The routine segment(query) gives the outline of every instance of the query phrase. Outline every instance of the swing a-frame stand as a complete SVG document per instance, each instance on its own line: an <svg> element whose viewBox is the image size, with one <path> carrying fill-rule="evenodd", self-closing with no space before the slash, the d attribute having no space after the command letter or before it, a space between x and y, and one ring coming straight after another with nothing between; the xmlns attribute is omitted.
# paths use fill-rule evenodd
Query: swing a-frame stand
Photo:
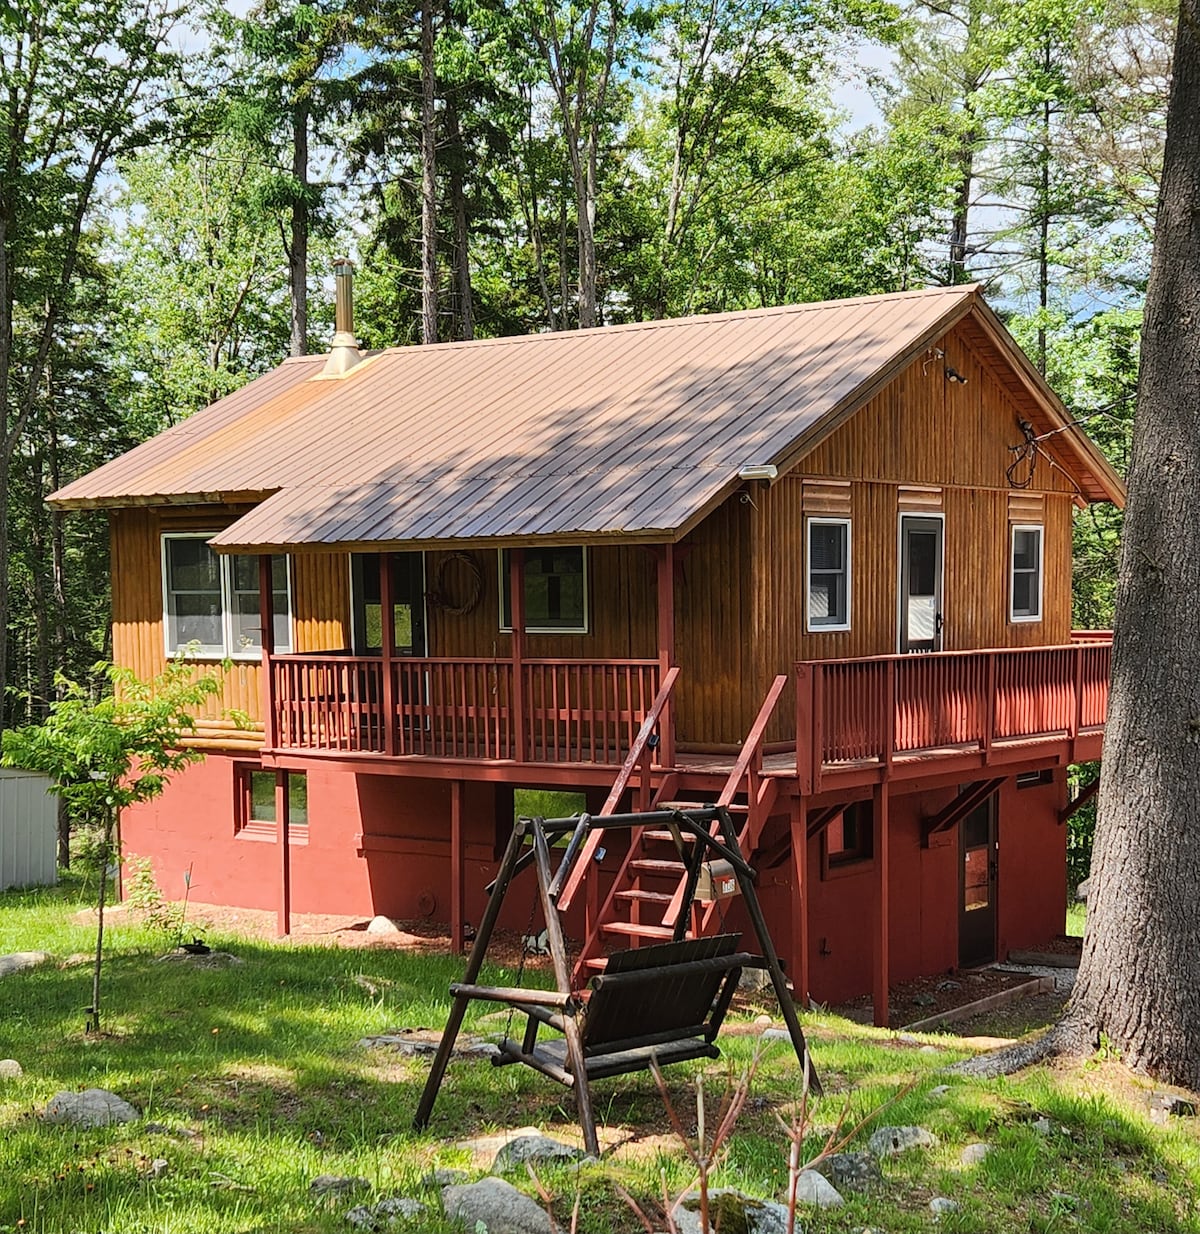
<svg viewBox="0 0 1200 1234"><path fill-rule="evenodd" d="M742 856L733 824L724 806L548 820L520 819L508 843L461 982L450 985L454 1003L414 1120L416 1129L426 1128L469 1003L474 999L504 1004L527 1017L520 1044L507 1036L491 1062L497 1066L522 1062L573 1091L586 1149L599 1155L590 1080L648 1069L653 1061L661 1064L720 1055L715 1040L744 968L764 968L770 977L800 1068L809 1067L810 1089L821 1092L790 993L755 892L755 872ZM614 953L585 989L574 989L557 900L591 832L633 830L645 827L668 828L688 866L684 892L670 942ZM534 867L555 979L555 990L476 985L505 896L515 876ZM761 950L757 955L737 950L737 934L686 938L698 885L705 863L717 859L729 863ZM537 1041L543 1026L560 1035L550 1042ZM551 848L558 839L570 835L565 850Z"/></svg>

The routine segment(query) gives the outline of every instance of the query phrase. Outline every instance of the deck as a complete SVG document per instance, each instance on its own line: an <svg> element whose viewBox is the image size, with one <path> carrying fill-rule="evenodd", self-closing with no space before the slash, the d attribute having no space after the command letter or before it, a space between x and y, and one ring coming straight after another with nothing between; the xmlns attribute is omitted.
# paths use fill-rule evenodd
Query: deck
<svg viewBox="0 0 1200 1234"><path fill-rule="evenodd" d="M327 758L380 770L506 780L533 766L548 783L603 782L624 760L662 684L659 660L583 660L392 659L327 654L271 656L272 708L266 743L271 762ZM794 666L796 744L764 754L762 774L792 780L805 797L844 787L1034 761L1075 762L1099 757L1107 704L1112 638L1105 633L1081 637L1064 646L801 662ZM735 754L674 752L668 708L651 765L699 783L729 774Z"/></svg>

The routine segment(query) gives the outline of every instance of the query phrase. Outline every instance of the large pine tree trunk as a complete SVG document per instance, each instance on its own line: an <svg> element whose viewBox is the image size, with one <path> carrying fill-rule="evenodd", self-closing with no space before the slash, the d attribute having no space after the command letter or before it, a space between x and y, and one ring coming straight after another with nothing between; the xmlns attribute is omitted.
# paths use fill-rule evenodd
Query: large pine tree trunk
<svg viewBox="0 0 1200 1234"><path fill-rule="evenodd" d="M421 68L422 100L421 115L422 227L421 247L422 259L422 343L429 344L438 342L437 302L438 298L437 254L436 111L434 0L424 0L421 12Z"/></svg>
<svg viewBox="0 0 1200 1234"><path fill-rule="evenodd" d="M1196 0L1182 0L1167 121L1163 178L1145 315L1129 493L1116 606L1113 682L1106 734L1087 933L1071 1016L1085 1044L1104 1034L1130 1064L1193 1089L1200 1088L1200 693L1200 525L1200 129L1200 38Z"/></svg>
<svg viewBox="0 0 1200 1234"><path fill-rule="evenodd" d="M297 195L291 210L291 240L289 248L289 274L291 309L290 336L290 356L304 356L307 351L307 282L309 235L308 176L308 148L309 104L301 100L293 106L293 161L292 174Z"/></svg>

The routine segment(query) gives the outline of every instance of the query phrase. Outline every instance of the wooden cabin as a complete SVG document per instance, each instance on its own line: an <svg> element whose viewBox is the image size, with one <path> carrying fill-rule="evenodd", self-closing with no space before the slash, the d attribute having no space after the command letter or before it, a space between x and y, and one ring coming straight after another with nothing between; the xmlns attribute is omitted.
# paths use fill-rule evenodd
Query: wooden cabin
<svg viewBox="0 0 1200 1234"><path fill-rule="evenodd" d="M146 677L186 648L201 661L231 658L223 695L196 723L193 739L209 756L122 821L126 851L149 857L167 894L180 895L189 868L193 900L278 909L283 931L293 910L447 920L460 943L511 827L515 787L574 788L594 811L611 802L726 801L736 805L773 932L800 995L835 1002L870 990L883 1023L889 982L980 963L1047 941L1064 928L1067 765L1099 756L1109 677L1109 636L1071 630L1072 511L1093 501L1123 501L1121 482L971 286L563 333L358 353L346 325L329 357L297 358L53 495L59 508L106 508L111 520L115 659ZM678 879L643 837L632 852L597 851L567 895L586 957L610 944L663 936ZM715 885L695 929L738 914Z"/></svg>

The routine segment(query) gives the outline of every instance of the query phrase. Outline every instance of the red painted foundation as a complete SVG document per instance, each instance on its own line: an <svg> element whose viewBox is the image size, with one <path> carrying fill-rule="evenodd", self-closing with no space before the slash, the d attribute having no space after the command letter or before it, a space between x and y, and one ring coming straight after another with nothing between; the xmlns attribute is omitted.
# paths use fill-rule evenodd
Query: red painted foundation
<svg viewBox="0 0 1200 1234"><path fill-rule="evenodd" d="M329 771L315 763L308 772L308 825L294 828L290 854L292 911L449 921L452 889L450 781ZM248 762L216 753L179 776L158 801L129 809L121 819L125 853L150 858L159 884L168 898L183 898L187 870L191 869L191 900L274 911L279 903L282 861L278 841L263 829L236 831L236 769ZM959 843L956 829L929 847L922 844L922 822L955 797L955 788L894 798L890 801L890 981L954 970L958 966ZM1043 943L1062 931L1064 925L1066 829L1056 819L1066 791L1062 771L1052 783L1019 790L1011 779L1000 791L997 807L999 850L995 955ZM809 954L811 996L832 1004L871 991L874 956L874 862L822 871L822 839L810 839ZM464 916L478 923L512 815L511 790L502 784L463 782ZM793 896L790 859L760 873L760 897L776 946L789 961ZM525 874L510 893L500 924L525 931L535 895L532 877ZM740 904L733 900L723 906L730 928L748 929ZM578 935L582 922L568 917L567 930Z"/></svg>

